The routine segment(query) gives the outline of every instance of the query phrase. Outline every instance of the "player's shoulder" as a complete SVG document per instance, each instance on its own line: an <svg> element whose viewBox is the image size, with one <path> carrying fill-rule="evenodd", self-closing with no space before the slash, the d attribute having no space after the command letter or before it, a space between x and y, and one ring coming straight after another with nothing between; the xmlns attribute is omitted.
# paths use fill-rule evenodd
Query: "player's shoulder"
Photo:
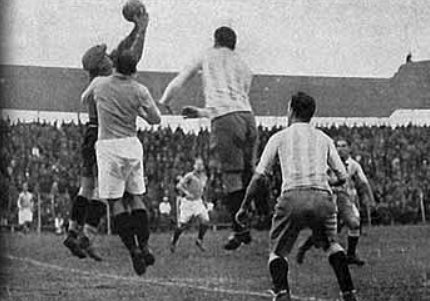
<svg viewBox="0 0 430 301"><path fill-rule="evenodd" d="M320 129L319 129L315 127L313 127L313 131L315 131L315 133L321 137L326 141L330 143L334 143L334 141L330 136Z"/></svg>
<svg viewBox="0 0 430 301"><path fill-rule="evenodd" d="M194 172L192 170L191 172L187 172L184 176L183 179L185 179L183 180L188 179L194 176Z"/></svg>
<svg viewBox="0 0 430 301"><path fill-rule="evenodd" d="M361 167L360 163L351 157L349 157L347 161L347 162L351 169L357 170L361 168Z"/></svg>

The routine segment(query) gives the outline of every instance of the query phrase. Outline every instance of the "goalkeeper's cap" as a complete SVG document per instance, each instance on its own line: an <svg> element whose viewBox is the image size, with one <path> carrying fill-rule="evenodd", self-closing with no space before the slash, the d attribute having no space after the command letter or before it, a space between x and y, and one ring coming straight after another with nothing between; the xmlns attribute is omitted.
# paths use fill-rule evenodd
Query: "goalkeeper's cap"
<svg viewBox="0 0 430 301"><path fill-rule="evenodd" d="M101 61L102 61L106 54L106 50L107 48L106 44L101 44L92 47L87 50L84 54L82 58L82 63L84 70L89 71L91 71L97 69Z"/></svg>

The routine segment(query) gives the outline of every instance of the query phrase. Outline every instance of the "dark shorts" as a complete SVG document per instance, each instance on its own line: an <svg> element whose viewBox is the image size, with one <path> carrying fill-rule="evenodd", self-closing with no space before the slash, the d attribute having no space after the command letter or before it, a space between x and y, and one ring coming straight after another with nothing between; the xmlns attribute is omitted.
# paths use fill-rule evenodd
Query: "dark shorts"
<svg viewBox="0 0 430 301"><path fill-rule="evenodd" d="M292 190L285 192L278 198L272 221L272 227L270 233L271 251L279 256L285 257L290 253L301 230L308 228L312 229L315 245L327 251L331 244L337 242L337 225L336 208L331 195L328 191L309 189L303 189Z"/></svg>
<svg viewBox="0 0 430 301"><path fill-rule="evenodd" d="M84 138L83 142L81 146L82 164L82 176L87 177L95 177L97 174L97 164L96 157L95 144L97 140L98 134L98 128L95 126L90 126L88 124L86 130L84 134Z"/></svg>
<svg viewBox="0 0 430 301"><path fill-rule="evenodd" d="M349 195L346 192L340 191L336 193L336 201L338 209L338 216L341 221L344 222L346 226L350 229L358 229L360 226L360 215L358 210L356 206L351 199Z"/></svg>
<svg viewBox="0 0 430 301"><path fill-rule="evenodd" d="M249 182L253 174L255 165L258 134L254 115L250 112L235 112L222 116L218 117L212 120L211 124L210 147L210 166L219 169L223 174L223 181L226 186L227 192L231 192L245 188Z"/></svg>

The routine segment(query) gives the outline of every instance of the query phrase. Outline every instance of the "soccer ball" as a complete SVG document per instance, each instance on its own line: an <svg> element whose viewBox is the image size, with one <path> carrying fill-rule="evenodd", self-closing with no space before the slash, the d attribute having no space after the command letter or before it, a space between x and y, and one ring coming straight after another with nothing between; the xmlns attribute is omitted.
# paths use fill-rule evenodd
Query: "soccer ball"
<svg viewBox="0 0 430 301"><path fill-rule="evenodd" d="M145 11L145 7L143 3L139 0L127 0L123 7L122 12L122 13L124 17L127 21L133 22L133 17L137 14L146 12Z"/></svg>

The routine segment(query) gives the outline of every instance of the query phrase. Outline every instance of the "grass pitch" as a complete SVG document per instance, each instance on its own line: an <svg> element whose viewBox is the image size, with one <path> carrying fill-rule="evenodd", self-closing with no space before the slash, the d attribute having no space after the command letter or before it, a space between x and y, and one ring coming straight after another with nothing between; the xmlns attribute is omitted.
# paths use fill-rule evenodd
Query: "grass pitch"
<svg viewBox="0 0 430 301"><path fill-rule="evenodd" d="M244 301L271 300L265 291L271 286L267 269L268 233L254 231L251 245L242 247L236 252L223 251L222 246L229 233L225 231L209 231L206 237L206 252L202 253L193 243L197 233L187 232L181 238L176 252L172 255L169 250L170 233L152 234L151 245L157 259L155 266L150 267L144 276L138 277L134 275L128 254L117 236L100 236L98 243L100 252L105 258L100 264L89 259L81 260L71 256L62 244L64 237L49 233L24 235L17 233L1 233L2 248L0 280L0 300L132 300L175 301ZM352 267L352 274L361 300L396 301L430 301L430 226L422 226L400 226L365 228L358 250L361 257L368 262L364 267ZM314 248L308 253L304 265L295 264L295 248L290 257L290 276L293 300L336 300L338 296L337 285L324 253ZM309 233L304 230L297 243L304 240Z"/></svg>

